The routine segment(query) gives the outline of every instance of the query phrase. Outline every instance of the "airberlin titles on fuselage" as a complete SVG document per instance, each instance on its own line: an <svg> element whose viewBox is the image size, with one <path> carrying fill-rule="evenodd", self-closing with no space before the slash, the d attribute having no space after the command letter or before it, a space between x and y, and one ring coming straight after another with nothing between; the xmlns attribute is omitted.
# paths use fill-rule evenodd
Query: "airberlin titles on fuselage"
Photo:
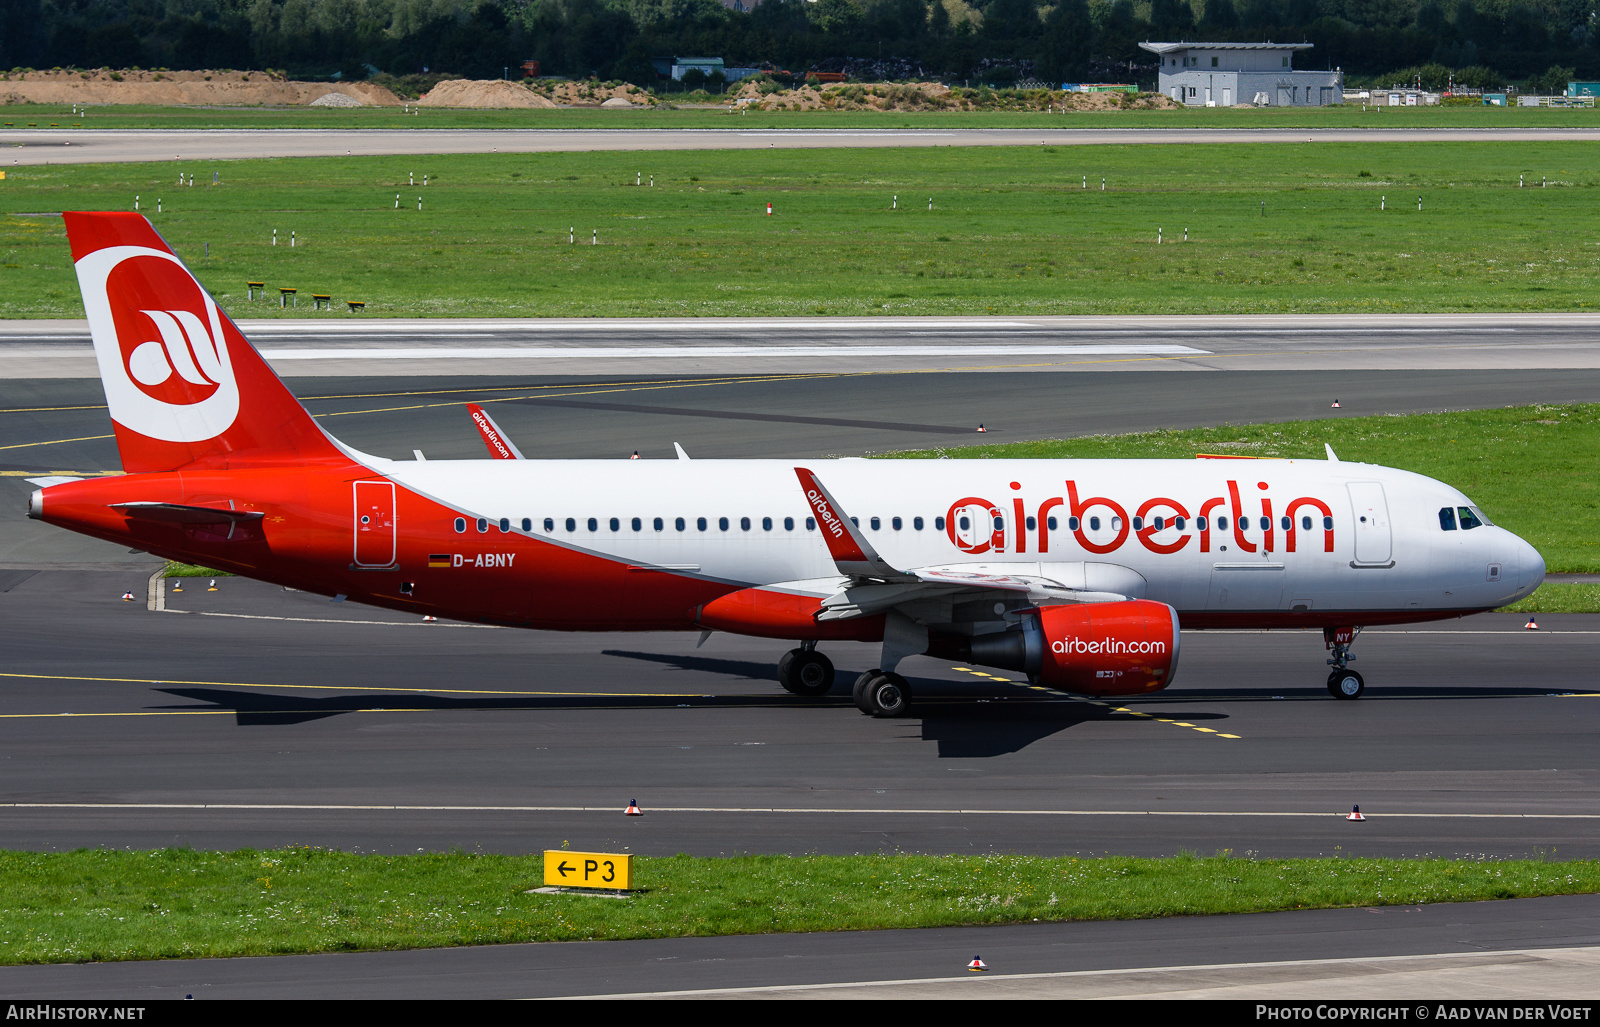
<svg viewBox="0 0 1600 1027"><path fill-rule="evenodd" d="M1068 531L1083 550L1102 556L1119 550L1133 534L1144 548L1159 555L1175 554L1197 539L1199 552L1212 552L1214 529L1245 553L1275 552L1280 531L1285 552L1296 552L1299 531L1315 531L1319 526L1305 510L1316 510L1320 524L1323 552L1334 553L1333 508L1321 499L1303 496L1289 501L1275 518L1269 483L1257 481L1258 507L1247 511L1238 481L1226 480L1227 495L1208 498L1191 507L1175 499L1158 496L1139 502L1131 519L1126 506L1107 496L1080 497L1076 480L1065 481L1065 495L1044 499L1030 516L1026 498L1013 496L1010 531L1015 535L1013 546L1002 509L985 497L967 496L952 503L944 519L944 533L956 548L967 554L1029 553L1031 532L1033 553L1049 554L1052 530L1059 530L1059 522L1051 513L1065 506ZM1255 519L1258 541L1249 535L1251 520ZM1102 534L1100 511L1110 524ZM1021 482L1010 482L1011 490L1021 492ZM1212 513L1220 507L1225 510L1220 516Z"/></svg>

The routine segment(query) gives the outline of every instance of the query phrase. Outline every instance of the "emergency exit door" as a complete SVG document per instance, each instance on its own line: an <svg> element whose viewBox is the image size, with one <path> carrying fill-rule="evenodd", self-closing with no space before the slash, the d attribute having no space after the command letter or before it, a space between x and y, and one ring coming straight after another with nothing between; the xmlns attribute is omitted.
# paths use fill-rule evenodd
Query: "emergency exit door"
<svg viewBox="0 0 1600 1027"><path fill-rule="evenodd" d="M358 481L353 483L354 493L354 564L358 567L388 567L395 565L397 548L394 483L387 481Z"/></svg>

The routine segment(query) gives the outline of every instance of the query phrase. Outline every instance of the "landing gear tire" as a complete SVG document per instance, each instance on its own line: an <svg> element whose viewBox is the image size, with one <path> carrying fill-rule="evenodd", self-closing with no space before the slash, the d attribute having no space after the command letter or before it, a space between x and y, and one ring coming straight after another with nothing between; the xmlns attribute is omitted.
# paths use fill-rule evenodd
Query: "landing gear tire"
<svg viewBox="0 0 1600 1027"><path fill-rule="evenodd" d="M912 695L909 683L900 675L893 673L875 675L866 685L862 691L861 705L875 718L893 718L905 716L910 710Z"/></svg>
<svg viewBox="0 0 1600 1027"><path fill-rule="evenodd" d="M1360 674L1352 670L1335 670L1328 678L1327 689L1334 698L1344 700L1352 700L1360 698L1364 692L1364 680Z"/></svg>
<svg viewBox="0 0 1600 1027"><path fill-rule="evenodd" d="M865 715L871 715L873 711L865 697L867 687L873 679L881 675L881 671L877 669L872 669L861 674L856 680L852 688L852 698L858 709Z"/></svg>
<svg viewBox="0 0 1600 1027"><path fill-rule="evenodd" d="M778 679L781 686L791 693L807 696L820 696L826 694L832 687L835 675L834 666L826 656L814 650L796 649L784 654L778 665Z"/></svg>

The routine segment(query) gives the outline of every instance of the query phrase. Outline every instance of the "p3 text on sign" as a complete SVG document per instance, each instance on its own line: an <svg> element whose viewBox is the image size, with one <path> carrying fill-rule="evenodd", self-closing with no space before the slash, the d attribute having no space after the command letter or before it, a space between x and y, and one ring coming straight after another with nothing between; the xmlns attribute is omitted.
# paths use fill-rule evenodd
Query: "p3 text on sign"
<svg viewBox="0 0 1600 1027"><path fill-rule="evenodd" d="M632 854L585 853L562 850L546 850L544 856L544 885L619 890L631 890Z"/></svg>

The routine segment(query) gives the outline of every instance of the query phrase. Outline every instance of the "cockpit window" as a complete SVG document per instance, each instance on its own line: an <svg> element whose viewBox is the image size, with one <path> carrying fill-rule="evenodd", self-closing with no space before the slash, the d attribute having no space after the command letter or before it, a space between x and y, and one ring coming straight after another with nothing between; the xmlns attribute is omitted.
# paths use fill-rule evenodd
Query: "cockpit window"
<svg viewBox="0 0 1600 1027"><path fill-rule="evenodd" d="M1443 531L1452 531L1457 530L1457 525L1455 511L1453 507L1445 507L1440 509L1438 513L1440 526Z"/></svg>
<svg viewBox="0 0 1600 1027"><path fill-rule="evenodd" d="M1483 525L1483 522L1476 513L1473 508L1464 506L1458 508L1461 528L1466 531Z"/></svg>

